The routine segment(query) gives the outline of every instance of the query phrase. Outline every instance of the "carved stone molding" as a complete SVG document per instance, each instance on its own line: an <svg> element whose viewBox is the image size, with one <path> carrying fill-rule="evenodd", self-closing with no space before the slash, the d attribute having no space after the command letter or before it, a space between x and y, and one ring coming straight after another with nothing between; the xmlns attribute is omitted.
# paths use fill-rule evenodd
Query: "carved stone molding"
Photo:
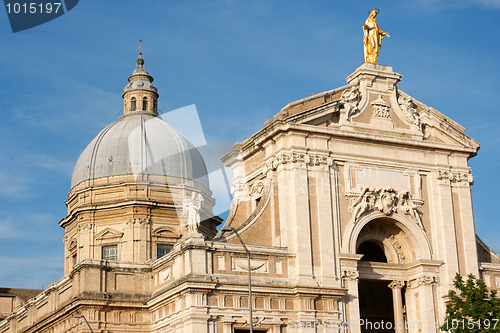
<svg viewBox="0 0 500 333"><path fill-rule="evenodd" d="M418 285L426 285L439 284L440 282L439 277L435 276L432 276L424 275L417 278L416 281Z"/></svg>
<svg viewBox="0 0 500 333"><path fill-rule="evenodd" d="M230 190L231 194L235 195L236 196L242 192L244 192L246 188L246 186L244 182L240 180L236 180L232 185Z"/></svg>
<svg viewBox="0 0 500 333"><path fill-rule="evenodd" d="M454 172L447 170L438 170L438 174L437 176L438 180L448 179L451 182L461 183L461 182L473 184L474 180L473 175L469 172L470 173L458 172Z"/></svg>
<svg viewBox="0 0 500 333"><path fill-rule="evenodd" d="M350 270L343 270L342 273L341 277L344 278L348 278L352 280L358 280L359 278L359 273L358 271Z"/></svg>
<svg viewBox="0 0 500 333"><path fill-rule="evenodd" d="M388 216L397 213L410 217L419 227L423 229L423 226L421 216L422 214L419 209L421 205L414 201L409 191L397 191L392 188L381 188L377 189L365 187L361 192L348 210L352 213L352 218L354 223L362 216L373 211L377 210Z"/></svg>
<svg viewBox="0 0 500 333"><path fill-rule="evenodd" d="M249 194L251 198L257 199L261 197L263 192L264 186L264 181L260 180L258 180L251 186Z"/></svg>
<svg viewBox="0 0 500 333"><path fill-rule="evenodd" d="M166 267L168 268L164 269L158 273L158 284L162 284L172 278L172 272L171 267Z"/></svg>
<svg viewBox="0 0 500 333"><path fill-rule="evenodd" d="M359 110L358 106L361 99L361 94L359 90L358 86L352 86L352 87L343 91L341 96L341 100L343 107L344 119L350 122L352 117L357 114Z"/></svg>
<svg viewBox="0 0 500 333"><path fill-rule="evenodd" d="M379 95L379 96L376 100L371 103L373 107L373 117L375 118L390 119L390 112L389 114L390 104L383 100L383 99L381 95Z"/></svg>
<svg viewBox="0 0 500 333"><path fill-rule="evenodd" d="M293 164L301 164L305 166L319 166L321 165L329 167L333 165L333 158L326 155L312 154L289 152L282 152L275 157L268 160L263 168L262 173L266 175L268 171L275 171L280 165Z"/></svg>
<svg viewBox="0 0 500 333"><path fill-rule="evenodd" d="M401 262L404 262L406 259L403 249L399 242L398 242L394 236L395 235L390 235L389 239L393 246L396 251L398 258Z"/></svg>
<svg viewBox="0 0 500 333"><path fill-rule="evenodd" d="M250 270L255 273L269 273L269 265L268 260L252 259L251 258L250 266ZM231 270L237 272L248 272L248 259L246 258L232 258L231 263Z"/></svg>
<svg viewBox="0 0 500 333"><path fill-rule="evenodd" d="M405 282L400 280L393 280L388 286L389 288L394 289L401 289L405 286Z"/></svg>

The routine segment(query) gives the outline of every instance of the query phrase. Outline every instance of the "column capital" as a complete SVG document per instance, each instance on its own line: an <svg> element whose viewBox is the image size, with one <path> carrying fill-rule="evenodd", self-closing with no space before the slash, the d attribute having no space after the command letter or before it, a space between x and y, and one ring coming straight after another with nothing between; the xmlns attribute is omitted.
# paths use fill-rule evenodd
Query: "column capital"
<svg viewBox="0 0 500 333"><path fill-rule="evenodd" d="M342 273L342 278L350 278L352 280L358 280L359 278L359 273L358 271L350 270L343 270Z"/></svg>
<svg viewBox="0 0 500 333"><path fill-rule="evenodd" d="M398 280L393 280L388 286L389 288L394 289L402 289L404 287L405 283L404 281Z"/></svg>
<svg viewBox="0 0 500 333"><path fill-rule="evenodd" d="M393 280L388 286L392 289L393 303L394 313L395 333L404 333L405 331L401 325L405 322L403 311L403 307L402 294L401 290L404 286L406 282L399 280Z"/></svg>
<svg viewBox="0 0 500 333"><path fill-rule="evenodd" d="M439 284L440 281L439 278L440 277L434 276L423 275L423 276L418 277L416 281L418 285L424 285Z"/></svg>

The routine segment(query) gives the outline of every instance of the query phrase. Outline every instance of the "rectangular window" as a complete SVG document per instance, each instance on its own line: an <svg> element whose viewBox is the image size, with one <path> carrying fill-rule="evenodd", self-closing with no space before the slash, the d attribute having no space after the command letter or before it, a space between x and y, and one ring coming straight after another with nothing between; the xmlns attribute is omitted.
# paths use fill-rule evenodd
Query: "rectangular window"
<svg viewBox="0 0 500 333"><path fill-rule="evenodd" d="M108 245L106 246L102 246L101 251L102 259L104 260L117 261L118 257L118 254L117 245Z"/></svg>
<svg viewBox="0 0 500 333"><path fill-rule="evenodd" d="M162 257L172 251L173 246L168 244L157 244L157 259Z"/></svg>
<svg viewBox="0 0 500 333"><path fill-rule="evenodd" d="M77 255L76 253L72 255L72 266L74 267L77 263Z"/></svg>

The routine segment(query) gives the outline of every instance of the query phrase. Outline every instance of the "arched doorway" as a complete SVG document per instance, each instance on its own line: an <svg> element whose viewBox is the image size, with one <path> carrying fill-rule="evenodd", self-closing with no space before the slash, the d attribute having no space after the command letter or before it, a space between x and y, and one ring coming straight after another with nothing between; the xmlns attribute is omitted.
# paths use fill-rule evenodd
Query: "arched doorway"
<svg viewBox="0 0 500 333"><path fill-rule="evenodd" d="M396 327L405 324L406 313L404 276L405 264L416 260L418 255L415 246L414 239L401 228L396 221L388 217L374 219L365 225L359 232L356 243L356 254L362 255L358 263L358 269L360 276L358 287L359 301L359 313L361 321L361 332L365 333L378 332L397 332ZM402 276L400 280L393 277Z"/></svg>
<svg viewBox="0 0 500 333"><path fill-rule="evenodd" d="M424 229L419 224L403 215L393 212L387 215L379 211L373 211L349 222L344 233L340 257L343 285L348 291L343 301L346 311L345 321L364 324L369 320L379 322L378 326L359 325L351 328L351 332L386 332L405 333L405 325L409 323L428 323L436 320L434 315L436 304L435 284L439 283L437 277L441 261L433 260L431 246ZM381 327L382 319L386 325Z"/></svg>

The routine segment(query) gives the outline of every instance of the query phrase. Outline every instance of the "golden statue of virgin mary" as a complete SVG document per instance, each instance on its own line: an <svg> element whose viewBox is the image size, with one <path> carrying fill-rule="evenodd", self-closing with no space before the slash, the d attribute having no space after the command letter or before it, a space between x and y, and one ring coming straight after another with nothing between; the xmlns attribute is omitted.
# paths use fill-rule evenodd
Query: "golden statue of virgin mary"
<svg viewBox="0 0 500 333"><path fill-rule="evenodd" d="M363 35L364 57L366 63L377 63L377 60L380 50L383 36L391 37L388 33L380 29L376 20L376 17L379 11L378 9L374 8L370 10L370 13L363 25Z"/></svg>

